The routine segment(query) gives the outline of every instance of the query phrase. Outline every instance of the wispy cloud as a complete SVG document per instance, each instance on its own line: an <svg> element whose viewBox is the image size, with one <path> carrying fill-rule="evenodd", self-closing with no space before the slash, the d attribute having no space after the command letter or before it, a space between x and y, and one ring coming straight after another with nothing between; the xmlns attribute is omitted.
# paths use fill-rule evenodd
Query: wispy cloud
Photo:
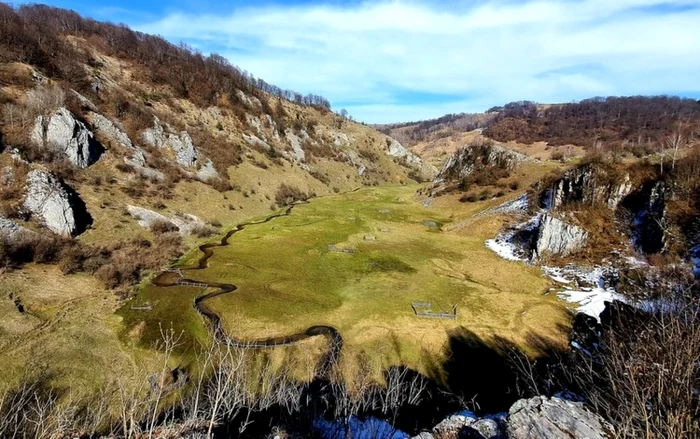
<svg viewBox="0 0 700 439"><path fill-rule="evenodd" d="M234 63L275 84L300 91L323 94L337 106L343 105L360 120L377 122L438 116L447 111L478 111L513 100L566 101L597 95L617 94L700 93L700 0L655 1L651 0L490 0L482 2L459 2L447 7L441 2L393 1L337 6L323 4L244 6L224 14L172 13L160 19L136 26L141 30L190 43L205 52L216 51L228 57Z"/></svg>

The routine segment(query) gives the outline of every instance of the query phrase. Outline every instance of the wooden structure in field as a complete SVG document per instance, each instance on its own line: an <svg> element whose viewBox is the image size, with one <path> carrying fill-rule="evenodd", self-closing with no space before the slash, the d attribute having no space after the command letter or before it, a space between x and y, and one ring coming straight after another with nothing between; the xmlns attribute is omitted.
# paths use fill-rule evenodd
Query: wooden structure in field
<svg viewBox="0 0 700 439"><path fill-rule="evenodd" d="M414 302L410 305L415 315L419 317L430 318L451 319L455 319L457 315L457 304L453 305L451 309L439 309L433 310L433 304L430 302Z"/></svg>

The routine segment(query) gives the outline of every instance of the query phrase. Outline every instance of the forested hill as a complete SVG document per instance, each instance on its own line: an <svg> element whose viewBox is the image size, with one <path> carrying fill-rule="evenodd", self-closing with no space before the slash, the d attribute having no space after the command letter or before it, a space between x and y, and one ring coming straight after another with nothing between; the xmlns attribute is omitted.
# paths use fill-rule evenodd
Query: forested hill
<svg viewBox="0 0 700 439"><path fill-rule="evenodd" d="M74 90L88 95L94 93L94 81L85 65L97 68L99 61L92 56L89 50L80 47L66 37L87 39L89 45L103 54L129 60L145 68L148 81L160 85L169 85L179 98L188 99L201 106L215 105L227 93L232 100L237 101L234 91L241 90L261 97L264 92L300 104L330 109L330 103L323 97L311 94L304 96L298 93L272 85L233 65L220 55L204 56L183 44L176 46L159 37L134 31L125 26L106 23L84 18L73 11L42 5L27 5L15 9L0 2L0 61L5 63L16 62L29 64L41 70L45 75L65 82ZM7 77L2 80L7 85Z"/></svg>
<svg viewBox="0 0 700 439"><path fill-rule="evenodd" d="M497 141L517 141L523 143L530 143L544 141L552 145L573 144L583 146L593 146L597 141L609 144L634 143L639 144L657 142L677 130L692 132L700 128L700 101L676 97L662 96L649 97L635 96L627 97L592 98L576 103L549 105L539 105L533 102L525 101L511 103L504 106L491 108L488 112L498 114L490 122L485 134Z"/></svg>

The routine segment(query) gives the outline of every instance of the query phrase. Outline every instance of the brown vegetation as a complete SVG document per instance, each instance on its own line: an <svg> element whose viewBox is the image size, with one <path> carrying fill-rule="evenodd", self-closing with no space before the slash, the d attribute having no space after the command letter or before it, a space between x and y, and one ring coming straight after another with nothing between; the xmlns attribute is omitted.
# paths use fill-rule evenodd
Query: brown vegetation
<svg viewBox="0 0 700 439"><path fill-rule="evenodd" d="M679 122L685 122L690 130L697 131L700 127L700 101L675 97L660 96L656 97L620 97L594 98L575 103L550 106L544 109L533 102L516 102L490 109L498 112L498 116L490 122L485 134L494 139L500 141L515 141L523 143L531 143L545 141L552 145L562 145L571 144L592 147L598 142L611 145L617 148L625 147L633 150L637 148L649 148L649 144L656 144L673 133Z"/></svg>
<svg viewBox="0 0 700 439"><path fill-rule="evenodd" d="M306 200L309 196L296 187L295 187L282 183L278 189L275 197L275 201L278 206L287 206L293 204L294 202Z"/></svg>

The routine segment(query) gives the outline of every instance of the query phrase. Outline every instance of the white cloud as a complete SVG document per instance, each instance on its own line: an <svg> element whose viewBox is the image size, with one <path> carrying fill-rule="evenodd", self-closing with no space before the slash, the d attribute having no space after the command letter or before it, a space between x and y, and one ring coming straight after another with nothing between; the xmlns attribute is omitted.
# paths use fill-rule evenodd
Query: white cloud
<svg viewBox="0 0 700 439"><path fill-rule="evenodd" d="M195 44L204 51L218 51L236 64L271 83L305 92L323 94L335 104L345 104L356 118L374 123L440 115L447 107L456 111L479 110L513 100L530 99L544 102L563 101L605 94L649 94L669 92L700 92L697 76L700 69L700 0L681 0L660 5L660 0L541 0L514 2L489 0L478 6L452 9L436 4L393 1L342 7L325 5L245 7L224 15L169 15L158 21L138 26L140 30ZM454 95L454 102L442 103L429 100L423 104L410 99L410 91ZM688 7L671 14L669 8Z"/></svg>

